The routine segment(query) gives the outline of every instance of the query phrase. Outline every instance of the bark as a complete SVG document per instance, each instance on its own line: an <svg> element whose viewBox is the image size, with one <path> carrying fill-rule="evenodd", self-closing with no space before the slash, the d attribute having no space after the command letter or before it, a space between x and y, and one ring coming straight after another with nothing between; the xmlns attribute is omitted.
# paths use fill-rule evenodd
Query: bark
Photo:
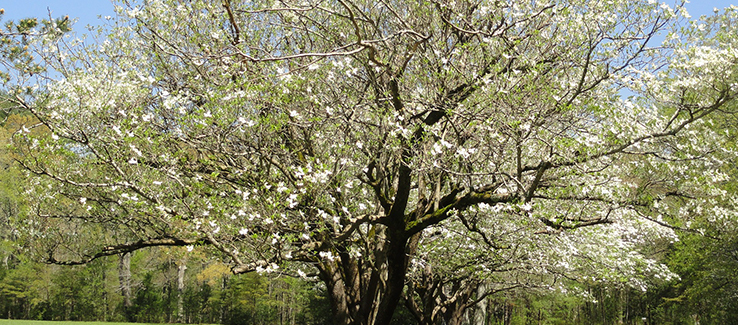
<svg viewBox="0 0 738 325"><path fill-rule="evenodd" d="M479 301L473 310L471 323L481 325L485 325L488 318L487 310L488 312L488 299L485 298ZM481 297L487 295L487 284L482 283L477 290L477 296Z"/></svg>
<svg viewBox="0 0 738 325"><path fill-rule="evenodd" d="M126 318L129 322L133 320L133 316L131 313L132 301L131 278L131 271L130 267L131 257L131 252L127 252L119 255L119 263L118 267L120 288L124 301L123 302L123 312Z"/></svg>
<svg viewBox="0 0 738 325"><path fill-rule="evenodd" d="M503 324L506 325L510 325L511 323L512 317L513 307L512 303L506 302L503 306L504 311L503 320Z"/></svg>
<svg viewBox="0 0 738 325"><path fill-rule="evenodd" d="M102 296L104 308L103 311L103 322L107 322L108 320L109 309L108 296L108 292L105 288L105 284L107 283L107 277L106 275L107 273L104 269L101 273L102 279Z"/></svg>
<svg viewBox="0 0 738 325"><path fill-rule="evenodd" d="M185 283L184 282L185 272L187 268L184 263L178 265L177 282L177 290L178 288L177 297L177 323L185 323L184 305L183 301L184 295Z"/></svg>
<svg viewBox="0 0 738 325"><path fill-rule="evenodd" d="M473 279L466 279L462 278L445 281L439 274L434 274L429 265L420 277L410 281L405 297L405 304L413 315L418 323L422 325L435 325L440 324L449 325L464 324L467 312L476 302L472 297L480 288L480 282ZM473 324L485 324L483 322Z"/></svg>
<svg viewBox="0 0 738 325"><path fill-rule="evenodd" d="M353 257L346 253L340 253L333 261L323 261L319 266L320 277L327 286L329 296L334 314L334 323L339 324L382 325L390 323L395 310L402 297L408 264L417 243L416 237L407 238L390 233L389 229L384 229L378 236L384 237L377 246L372 261L368 261Z"/></svg>

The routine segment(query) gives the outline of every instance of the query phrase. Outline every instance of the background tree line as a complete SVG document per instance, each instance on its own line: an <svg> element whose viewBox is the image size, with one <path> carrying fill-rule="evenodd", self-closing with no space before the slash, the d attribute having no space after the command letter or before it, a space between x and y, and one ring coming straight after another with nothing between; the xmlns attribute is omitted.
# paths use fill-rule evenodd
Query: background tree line
<svg viewBox="0 0 738 325"><path fill-rule="evenodd" d="M130 283L132 292L130 305L121 292L118 263L112 259L97 261L84 266L54 266L13 259L0 269L0 312L4 319L23 319L87 321L124 321L148 323L208 323L231 324L323 324L330 311L320 290L307 282L287 277L273 278L252 274L232 277L221 264L209 264L204 261L190 262L183 290L178 285L178 266L170 258L170 252L135 253L131 264L135 271Z"/></svg>
<svg viewBox="0 0 738 325"><path fill-rule="evenodd" d="M101 259L84 266L58 266L35 263L3 249L4 262L0 269L0 318L13 319L88 321L127 321L153 323L271 324L331 324L331 312L323 289L314 282L288 277L279 277L258 274L230 275L220 263L189 259L184 291L177 289L177 264L166 250L137 252L133 259L132 304L126 308L121 290L118 262L115 258ZM492 295L470 310L465 317L468 324L698 324L729 324L738 320L738 311L734 297L736 290L735 265L708 265L705 260L717 252L702 251L693 259L675 248L672 260L683 280L658 284L646 291L625 287L608 287L595 284L569 283L570 293L533 289L521 289ZM398 308L393 324L417 324L406 308ZM183 304L180 312L178 302L181 298ZM714 264L728 264L725 260Z"/></svg>

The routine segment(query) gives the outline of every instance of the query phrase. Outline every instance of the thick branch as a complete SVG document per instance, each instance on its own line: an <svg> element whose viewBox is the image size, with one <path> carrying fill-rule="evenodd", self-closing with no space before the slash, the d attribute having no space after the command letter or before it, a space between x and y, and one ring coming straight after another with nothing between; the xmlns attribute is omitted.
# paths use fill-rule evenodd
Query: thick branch
<svg viewBox="0 0 738 325"><path fill-rule="evenodd" d="M450 217L453 211L463 211L471 207L484 203L491 205L502 203L516 202L521 198L509 194L501 195L496 195L490 191L486 192L471 192L461 197L457 198L450 203L430 213L424 215L417 220L409 223L406 228L406 235L411 236L421 231L431 225L436 224Z"/></svg>
<svg viewBox="0 0 738 325"><path fill-rule="evenodd" d="M159 238L143 239L133 242L122 244L103 247L99 252L93 255L84 255L81 259L75 260L58 260L54 257L53 252L49 252L49 255L45 261L45 263L61 265L82 265L93 261L99 258L109 256L132 252L138 250L149 247L172 246L185 246L204 243L208 244L209 240L205 238L201 239L184 239L168 237Z"/></svg>

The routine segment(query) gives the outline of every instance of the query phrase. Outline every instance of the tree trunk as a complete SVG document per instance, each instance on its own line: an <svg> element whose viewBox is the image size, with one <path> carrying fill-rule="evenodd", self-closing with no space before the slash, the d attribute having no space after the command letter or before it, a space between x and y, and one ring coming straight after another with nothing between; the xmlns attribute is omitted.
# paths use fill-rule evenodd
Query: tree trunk
<svg viewBox="0 0 738 325"><path fill-rule="evenodd" d="M506 325L510 325L511 323L512 318L513 306L511 302L505 302L503 307L504 309L503 324Z"/></svg>
<svg viewBox="0 0 738 325"><path fill-rule="evenodd" d="M488 298L485 298L478 303L473 309L472 314L472 319L471 323L477 325L485 325L487 321L488 302ZM481 297L487 294L487 284L481 283L477 289L477 296Z"/></svg>
<svg viewBox="0 0 738 325"><path fill-rule="evenodd" d="M131 279L131 271L130 267L131 257L131 253L130 252L119 255L119 264L118 269L119 275L119 279L121 294L124 298L123 307L123 312L127 322L133 321L133 315L131 315L132 300Z"/></svg>
<svg viewBox="0 0 738 325"><path fill-rule="evenodd" d="M405 299L406 305L415 318L418 324L427 325L443 324L448 325L458 325L466 323L481 324L485 323L486 314L482 311L480 320L475 320L475 310L471 308L475 303L472 297L476 291L479 297L486 295L486 290L480 289L481 285L479 280L466 278L455 279L446 284L439 275L435 274L430 266L426 266L422 275L409 283ZM486 310L486 304L480 307Z"/></svg>
<svg viewBox="0 0 738 325"><path fill-rule="evenodd" d="M107 267L101 271L102 281L102 290L103 310L102 321L107 323L107 317L109 312L108 293L108 292L106 288L107 278Z"/></svg>
<svg viewBox="0 0 738 325"><path fill-rule="evenodd" d="M360 257L352 256L339 246L337 256L331 259L322 261L318 266L321 279L326 284L336 324L369 325L388 325L402 296L408 264L417 242L416 238L407 238L399 234L392 234L385 229L376 231L376 236L384 237L374 249L373 261L366 261Z"/></svg>
<svg viewBox="0 0 738 325"><path fill-rule="evenodd" d="M185 275L185 271L187 268L183 261L178 267L177 280L177 323L185 323L184 306L183 302L185 285L184 279Z"/></svg>

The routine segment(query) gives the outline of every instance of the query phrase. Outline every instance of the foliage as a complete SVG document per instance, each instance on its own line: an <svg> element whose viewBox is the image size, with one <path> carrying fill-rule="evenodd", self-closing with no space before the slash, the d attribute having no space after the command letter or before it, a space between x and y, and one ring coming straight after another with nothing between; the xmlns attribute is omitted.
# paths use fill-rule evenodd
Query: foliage
<svg viewBox="0 0 738 325"><path fill-rule="evenodd" d="M126 319L122 309L118 308L122 300L114 261L99 260L84 266L62 267L28 262L20 263L9 268L0 268L3 272L0 278L0 317L11 319L37 319L63 321L120 321ZM191 272L186 281L187 288L183 293L185 317L183 322L199 324L325 324L330 315L325 299L325 292L314 288L313 284L290 278L269 278L254 274L239 276L226 275L214 286L199 280L196 272ZM146 269L142 264L157 263L157 254L149 255L141 252L134 270L135 295L131 311L137 323L165 323L178 321L176 281L162 275L163 268ZM192 264L191 269L198 270L197 264Z"/></svg>

